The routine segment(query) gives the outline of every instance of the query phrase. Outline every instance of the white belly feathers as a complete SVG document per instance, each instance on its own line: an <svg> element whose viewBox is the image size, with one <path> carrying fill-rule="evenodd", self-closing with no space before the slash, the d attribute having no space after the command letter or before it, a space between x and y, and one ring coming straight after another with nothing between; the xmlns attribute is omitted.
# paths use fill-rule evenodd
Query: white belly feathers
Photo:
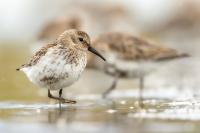
<svg viewBox="0 0 200 133"><path fill-rule="evenodd" d="M42 57L36 65L29 67L23 68L22 71L24 71L29 79L34 83L39 86L45 88L53 90L61 89L65 87L69 86L79 79L79 78L85 67L87 62L86 58L86 54L84 54L78 58L78 63L79 64L66 62L67 58L71 58L65 55L68 53L62 55L62 56L59 54L51 54L54 52L53 49L49 49L45 56Z"/></svg>

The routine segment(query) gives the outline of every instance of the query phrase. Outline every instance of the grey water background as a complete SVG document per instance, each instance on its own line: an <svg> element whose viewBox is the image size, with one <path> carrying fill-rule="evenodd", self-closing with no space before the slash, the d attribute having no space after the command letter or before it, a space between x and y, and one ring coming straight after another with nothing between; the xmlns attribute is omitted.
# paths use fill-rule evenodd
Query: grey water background
<svg viewBox="0 0 200 133"><path fill-rule="evenodd" d="M97 133L106 132L113 133L117 132L154 133L196 133L200 131L199 124L200 119L199 88L199 55L200 51L199 24L200 13L199 8L200 5L198 0L193 0L189 1L185 0L153 0L149 1L141 0L127 0L123 1L115 0L96 2L98 1L87 0L83 1L49 0L9 0L5 1L0 1L0 88L0 133L34 132L43 133L86 132ZM109 31L118 31L129 32L135 35L150 39L162 44L176 49L180 51L189 53L192 57L174 61L165 64L161 64L156 71L145 78L145 90L143 95L145 99L145 106L142 110L138 105L138 79L124 79L120 80L117 90L110 94L108 99L102 99L101 94L111 83L113 79L103 73L91 70L86 70L80 80L76 84L64 90L64 96L78 101L77 105L63 105L63 110L59 112L57 101L47 99L47 90L41 89L29 82L24 73L14 71L17 67L27 61L32 54L31 51L37 41L37 37L43 27L49 22L56 19L60 16L74 14L69 11L76 12L84 17L85 29L93 38L101 33ZM128 12L128 19L122 15L110 15L108 21L105 13L101 16L102 8L108 6L107 10L116 5ZM99 13L101 17L96 17L90 18L90 14L95 11ZM85 4L89 4L90 10L82 10L81 7ZM54 92L55 96L58 93ZM97 19L101 18L106 20ZM103 27L108 26L108 28Z"/></svg>

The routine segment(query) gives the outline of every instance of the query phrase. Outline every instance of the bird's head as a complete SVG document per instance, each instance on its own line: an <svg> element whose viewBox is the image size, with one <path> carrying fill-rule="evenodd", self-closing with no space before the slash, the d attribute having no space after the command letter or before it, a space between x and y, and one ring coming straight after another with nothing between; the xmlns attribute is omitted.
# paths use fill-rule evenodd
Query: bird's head
<svg viewBox="0 0 200 133"><path fill-rule="evenodd" d="M72 47L78 50L85 51L85 52L89 51L98 56L105 61L106 59L96 50L91 46L91 43L89 35L83 31L78 31L80 30L71 29L73 30L67 30L60 35L57 40L59 43L63 45L68 47Z"/></svg>

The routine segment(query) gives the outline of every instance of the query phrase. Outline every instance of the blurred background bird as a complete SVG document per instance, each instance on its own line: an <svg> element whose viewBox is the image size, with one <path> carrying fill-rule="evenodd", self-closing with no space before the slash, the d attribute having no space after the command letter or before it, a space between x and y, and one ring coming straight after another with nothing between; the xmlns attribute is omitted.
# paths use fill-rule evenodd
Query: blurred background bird
<svg viewBox="0 0 200 133"><path fill-rule="evenodd" d="M89 60L88 67L101 70L101 71L113 76L115 78L110 88L103 93L103 97L106 97L112 90L116 88L117 81L119 77L124 78L139 78L139 85L140 83L139 90L140 90L139 99L141 104L139 105L142 105L142 93L144 86L144 76L156 69L156 63L160 63L168 61L175 59L186 57L190 56L189 55L185 53L181 53L174 49L152 43L141 38L128 34L116 32L112 32L110 33L105 33L99 36L92 42L95 48L96 48L101 51L107 60L107 63L104 64L96 59L96 57L89 57Z"/></svg>

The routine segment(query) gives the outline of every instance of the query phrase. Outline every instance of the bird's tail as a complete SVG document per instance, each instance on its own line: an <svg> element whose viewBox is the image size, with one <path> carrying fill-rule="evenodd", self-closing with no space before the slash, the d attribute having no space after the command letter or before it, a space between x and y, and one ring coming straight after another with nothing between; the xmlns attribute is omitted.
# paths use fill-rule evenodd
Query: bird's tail
<svg viewBox="0 0 200 133"><path fill-rule="evenodd" d="M183 58L190 57L190 55L186 53L183 53L179 54L174 54L161 57L155 60L158 61L166 61L176 59Z"/></svg>
<svg viewBox="0 0 200 133"><path fill-rule="evenodd" d="M26 67L26 64L23 64L22 66L16 69L16 71L20 71L22 68Z"/></svg>

